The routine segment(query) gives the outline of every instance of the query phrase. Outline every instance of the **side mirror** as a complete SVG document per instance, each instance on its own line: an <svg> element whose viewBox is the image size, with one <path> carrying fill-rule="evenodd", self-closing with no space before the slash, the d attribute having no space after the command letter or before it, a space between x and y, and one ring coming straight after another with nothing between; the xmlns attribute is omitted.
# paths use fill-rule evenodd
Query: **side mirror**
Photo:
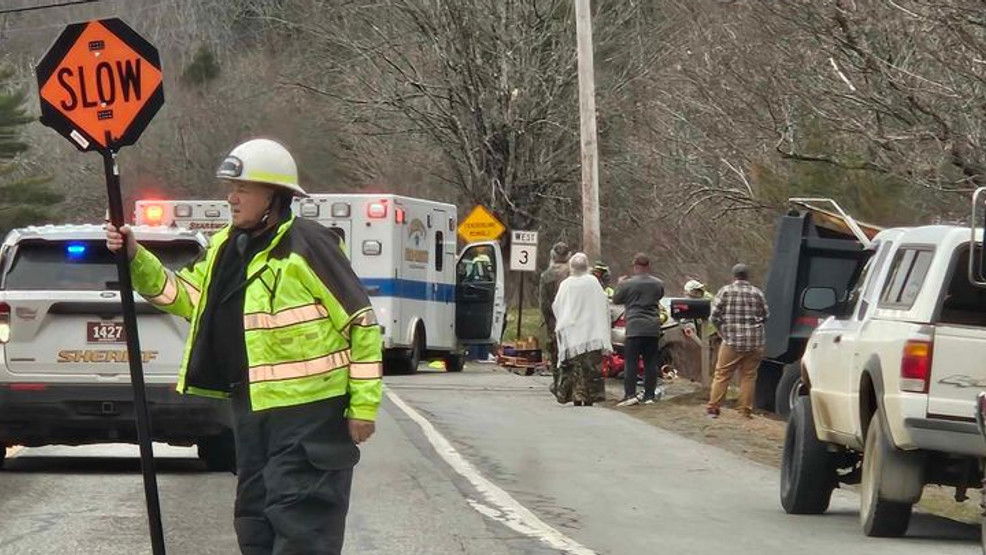
<svg viewBox="0 0 986 555"><path fill-rule="evenodd" d="M802 307L806 310L823 312L830 311L836 307L838 303L837 294L835 289L827 287L812 287L806 289L802 296Z"/></svg>

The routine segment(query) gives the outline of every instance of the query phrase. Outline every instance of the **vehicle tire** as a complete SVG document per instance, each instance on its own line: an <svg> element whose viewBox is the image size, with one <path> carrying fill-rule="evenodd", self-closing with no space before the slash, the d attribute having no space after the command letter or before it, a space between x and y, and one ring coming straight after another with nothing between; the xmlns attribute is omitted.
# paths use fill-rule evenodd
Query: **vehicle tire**
<svg viewBox="0 0 986 555"><path fill-rule="evenodd" d="M464 354L452 353L446 355L444 358L444 363L447 372L462 372L464 367L465 359Z"/></svg>
<svg viewBox="0 0 986 555"><path fill-rule="evenodd" d="M408 374L414 374L418 372L418 368L425 351L425 337L423 327L419 324L415 329L414 335L412 339L412 345L403 361L404 365L403 373Z"/></svg>
<svg viewBox="0 0 986 555"><path fill-rule="evenodd" d="M785 365L775 390L774 413L786 420L788 419L793 409L794 404L800 395L800 388L802 383L800 363L795 362Z"/></svg>
<svg viewBox="0 0 986 555"><path fill-rule="evenodd" d="M235 441L231 430L227 430L219 435L205 438L199 441L197 448L199 458L204 461L208 470L216 472L225 471L233 472L236 468L236 464Z"/></svg>
<svg viewBox="0 0 986 555"><path fill-rule="evenodd" d="M910 458L908 453L898 450L890 441L878 412L872 416L867 432L862 463L860 520L865 534L872 537L899 537L906 533L910 519L913 505L920 497L920 488L923 484L922 466ZM897 500L892 500L887 494L888 489L896 492ZM916 487L918 492L917 498L912 497ZM900 499L909 496L910 500Z"/></svg>
<svg viewBox="0 0 986 555"><path fill-rule="evenodd" d="M757 380L755 386L755 408L763 410L773 412L775 408L774 404L776 397L776 391L782 370L782 365L776 362L769 360L763 360L758 369Z"/></svg>
<svg viewBox="0 0 986 555"><path fill-rule="evenodd" d="M832 493L837 484L837 471L835 454L828 451L827 446L817 438L809 397L803 396L797 400L787 425L782 462L780 492L782 506L788 514L820 514L826 511L829 505Z"/></svg>
<svg viewBox="0 0 986 555"><path fill-rule="evenodd" d="M981 544L982 550L984 555L986 555L986 517L980 519L981 521Z"/></svg>

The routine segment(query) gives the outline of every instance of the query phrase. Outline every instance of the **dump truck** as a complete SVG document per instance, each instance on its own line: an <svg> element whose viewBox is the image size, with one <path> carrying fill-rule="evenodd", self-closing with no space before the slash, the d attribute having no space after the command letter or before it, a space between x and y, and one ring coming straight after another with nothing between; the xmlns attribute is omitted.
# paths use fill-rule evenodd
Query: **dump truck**
<svg viewBox="0 0 986 555"><path fill-rule="evenodd" d="M756 391L756 407L773 412L787 418L801 387L801 362L809 336L824 319L831 315L831 311L804 309L802 301L806 289L822 287L834 289L840 300L856 280L870 254L868 248L872 240L883 228L856 221L836 201L826 198L791 198L790 209L778 219L774 248L764 289L765 296L770 309L770 317L766 324L765 357L759 369Z"/></svg>

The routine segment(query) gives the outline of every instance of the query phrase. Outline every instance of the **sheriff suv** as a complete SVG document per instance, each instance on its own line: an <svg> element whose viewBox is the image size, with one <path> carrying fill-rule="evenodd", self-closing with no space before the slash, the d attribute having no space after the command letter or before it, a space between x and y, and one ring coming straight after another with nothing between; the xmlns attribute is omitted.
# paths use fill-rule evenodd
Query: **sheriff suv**
<svg viewBox="0 0 986 555"><path fill-rule="evenodd" d="M114 257L105 247L103 228L93 225L58 225L11 230L0 248L0 466L6 446L72 445L137 441L126 344ZM221 401L178 395L175 385L188 327L184 320L163 313L136 295L136 308L153 440L181 446L198 445L198 454L212 470L231 469L235 457L228 411ZM160 227L134 227L137 238L167 266L175 270L198 257L206 244L201 234Z"/></svg>
<svg viewBox="0 0 986 555"><path fill-rule="evenodd" d="M967 488L980 486L980 459L986 455L986 446L976 427L976 397L986 384L986 290L972 278L970 243L979 252L983 234L977 232L974 244L969 227L931 226L885 230L877 235L869 249L871 256L859 269L847 296L838 303L833 288L812 287L800 299L806 309L835 311L811 335L802 361L803 395L797 399L787 428L781 476L781 501L786 512L808 514L826 511L833 489L841 483L861 483L860 523L866 536L902 536L907 530L912 510L927 483L956 487L956 499L964 500Z"/></svg>

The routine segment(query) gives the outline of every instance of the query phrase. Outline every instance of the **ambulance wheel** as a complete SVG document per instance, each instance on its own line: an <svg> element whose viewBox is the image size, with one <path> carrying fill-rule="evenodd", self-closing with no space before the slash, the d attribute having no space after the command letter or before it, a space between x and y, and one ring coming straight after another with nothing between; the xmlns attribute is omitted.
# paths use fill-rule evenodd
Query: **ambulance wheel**
<svg viewBox="0 0 986 555"><path fill-rule="evenodd" d="M415 329L411 347L398 355L393 365L394 369L400 374L412 374L417 373L425 348L425 337L423 327L419 324Z"/></svg>
<svg viewBox="0 0 986 555"><path fill-rule="evenodd" d="M235 441L231 430L227 430L218 435L204 438L197 444L198 457L205 462L207 469L214 472L227 471L234 472L236 467Z"/></svg>
<svg viewBox="0 0 986 555"><path fill-rule="evenodd" d="M424 331L420 323L415 330L412 347L410 351L407 363L408 364L407 373L412 374L417 373L419 365L425 350L425 338Z"/></svg>
<svg viewBox="0 0 986 555"><path fill-rule="evenodd" d="M460 372L464 369L465 357L461 354L449 354L444 357L445 368L447 372Z"/></svg>

